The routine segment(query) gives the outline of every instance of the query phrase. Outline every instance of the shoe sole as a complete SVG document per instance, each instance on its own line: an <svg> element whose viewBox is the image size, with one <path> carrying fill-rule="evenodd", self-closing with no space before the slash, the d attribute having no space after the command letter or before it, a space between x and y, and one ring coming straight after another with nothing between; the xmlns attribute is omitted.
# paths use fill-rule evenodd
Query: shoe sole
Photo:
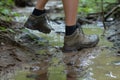
<svg viewBox="0 0 120 80"><path fill-rule="evenodd" d="M51 29L45 29L39 28L39 29L31 26L31 27L25 24L24 26L29 29L33 30L37 30L43 33L48 34L51 32Z"/></svg>

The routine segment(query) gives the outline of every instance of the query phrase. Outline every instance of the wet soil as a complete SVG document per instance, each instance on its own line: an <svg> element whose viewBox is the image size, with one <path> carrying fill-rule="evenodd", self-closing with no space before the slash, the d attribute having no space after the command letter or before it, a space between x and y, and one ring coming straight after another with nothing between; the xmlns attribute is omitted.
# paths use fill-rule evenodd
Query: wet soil
<svg viewBox="0 0 120 80"><path fill-rule="evenodd" d="M5 31L0 32L0 80L119 80L119 72L117 72L118 69L119 71L119 64L120 60L119 57L116 57L116 52L112 51L117 49L115 49L111 48L115 46L112 45L114 44L107 41L107 38L111 36L106 33L107 35L104 37L101 36L103 31L103 28L99 27L94 24L90 25L85 25L84 24L83 29L86 34L92 34L96 33L100 38L100 42L99 43L96 47L92 48L83 49L77 52L65 53L62 52L60 48L63 46L64 32L64 28L63 15L59 15L63 13L62 11L61 13L56 15L57 11L61 10L61 3L60 1L51 1L47 4L46 8L51 9L55 9L56 11L51 13L50 15L52 20L51 24L54 30L49 34L44 34L40 32L27 29L21 29L21 28L33 9L33 7L19 8L14 9L13 11L16 11L22 15L19 16L14 18L15 21L20 23L19 24L13 25L14 31L15 32ZM56 4L60 4L60 5L52 5L56 3ZM119 47L117 47L118 52L119 51ZM56 7L50 7L52 6L58 6ZM56 16L51 16L51 14L54 15ZM102 76L98 75L100 74L104 76ZM112 29L110 28L110 30L114 30ZM115 72L117 73L113 72L113 71L117 71ZM108 33L110 32L109 30ZM112 39L111 37L110 40Z"/></svg>

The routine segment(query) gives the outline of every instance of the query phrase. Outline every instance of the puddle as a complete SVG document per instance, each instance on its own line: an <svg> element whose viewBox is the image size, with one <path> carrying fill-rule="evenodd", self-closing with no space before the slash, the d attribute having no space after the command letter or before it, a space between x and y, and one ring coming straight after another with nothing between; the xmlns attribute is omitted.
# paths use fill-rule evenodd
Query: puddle
<svg viewBox="0 0 120 80"><path fill-rule="evenodd" d="M99 27L95 25L85 25L84 24L83 29L86 34L96 34L100 37L100 41L97 47L88 49L85 49L75 53L70 53L66 54L61 52L59 48L63 46L64 34L65 33L64 26L64 22L63 22L59 20L58 21L49 23L52 25L52 26L54 30L49 34L44 34L37 31L28 30L29 32L29 36L32 40L36 40L32 42L29 41L24 43L26 44L29 44L30 49L32 50L32 54L35 56L31 55L31 58L33 58L32 62L31 60L31 64L29 63L27 64L21 69L16 70L14 77L15 78L7 79L10 80L54 80L119 80L120 78L120 68L119 70L120 64L120 58L117 56L115 54L112 50L114 49L110 48L114 45L106 40L108 39L102 36L101 36L103 32L103 27ZM17 9L17 12L24 16L19 16L14 19L18 22L24 23L22 22L26 20L26 19L33 9L33 7L31 8L26 7L26 8L21 9ZM60 4L60 5L56 5L59 7L63 7L61 5L58 0L56 3ZM52 16L50 17L55 18L59 15L59 16L64 16L58 14L58 15ZM48 9L52 7L48 3L47 7ZM51 2L52 6L54 3L54 2ZM99 26L103 26L101 24L101 22ZM6 80L4 79L0 79L1 80ZM37 43L37 45L34 44ZM22 13L24 12L25 14Z"/></svg>
<svg viewBox="0 0 120 80"><path fill-rule="evenodd" d="M96 80L119 80L120 78L120 67L119 69L120 66L119 65L115 65L116 63L114 62L119 61L120 61L120 58L114 55L115 54L110 52L112 51L108 50L103 50L99 56L97 58L93 60L94 64L90 65L91 71L90 72L94 75L90 76L92 77Z"/></svg>
<svg viewBox="0 0 120 80"><path fill-rule="evenodd" d="M39 58L37 62L34 62L34 64L32 64L28 70L22 70L15 74L15 80L118 80L120 79L119 74L120 74L119 71L120 61L119 57L116 56L114 52L110 51L112 50L111 46L113 46L113 44L107 41L106 38L101 36L102 32L103 32L103 28L99 27L95 27L95 25L86 25L82 27L84 28L83 29L86 34L92 34L96 33L100 38L100 41L97 47L93 48L87 49L82 50L76 53L70 54L65 54L60 51L58 46L63 46L63 42L64 34L58 34L54 31L49 34L46 35L39 32L30 30L30 33L33 34L39 38L43 38L48 41L48 43L47 48L38 50L37 48L36 51L38 53L36 58ZM48 51L46 52L45 49L46 49Z"/></svg>

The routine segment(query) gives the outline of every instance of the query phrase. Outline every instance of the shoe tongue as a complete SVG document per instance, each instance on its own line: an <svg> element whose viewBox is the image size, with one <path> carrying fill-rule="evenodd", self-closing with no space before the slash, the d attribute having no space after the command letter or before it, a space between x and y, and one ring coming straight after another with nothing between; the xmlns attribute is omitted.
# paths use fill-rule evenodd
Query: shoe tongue
<svg viewBox="0 0 120 80"><path fill-rule="evenodd" d="M76 28L77 28L81 27L80 23L76 23Z"/></svg>

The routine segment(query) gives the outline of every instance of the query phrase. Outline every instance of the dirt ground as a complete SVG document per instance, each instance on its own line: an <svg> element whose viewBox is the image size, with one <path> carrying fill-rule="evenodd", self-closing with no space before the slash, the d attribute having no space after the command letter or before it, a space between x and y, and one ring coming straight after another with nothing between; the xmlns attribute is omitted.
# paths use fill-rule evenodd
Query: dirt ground
<svg viewBox="0 0 120 80"><path fill-rule="evenodd" d="M49 16L53 19L56 19L56 22L50 22L54 29L49 35L48 33L47 35L37 31L34 31L26 29L17 29L23 27L23 25L25 21L30 14L33 9L33 7L27 7L25 8L16 8L12 11L15 11L21 14L20 16L15 18L16 22L20 22L17 24L13 25L14 31L12 32L8 30L6 31L1 31L0 34L0 80L49 80L75 80L79 78L80 80L84 80L80 78L82 78L87 73L89 64L93 64L88 60L99 55L100 55L101 51L104 51L104 49L108 49L110 44L106 42L109 42L107 41L100 41L100 42L97 47L85 49L75 52L69 53L63 53L60 48L63 46L64 30L64 23L60 18L57 22L57 20L59 17L63 19L63 15L58 14L57 15L55 11L54 14L56 16ZM54 1L52 3L52 1L47 4L48 11L50 7L50 9L54 9L59 11L61 7L61 2L57 1L56 3L60 5L51 5L56 7L51 7L50 3L51 4L53 4L56 2ZM92 31L95 32L101 37L100 35L101 35L98 29L91 28ZM89 80L93 80L91 79L86 79ZM102 29L100 28L100 30L104 30ZM87 30L86 33L87 31L89 35L89 33ZM103 44L106 43L106 45Z"/></svg>

